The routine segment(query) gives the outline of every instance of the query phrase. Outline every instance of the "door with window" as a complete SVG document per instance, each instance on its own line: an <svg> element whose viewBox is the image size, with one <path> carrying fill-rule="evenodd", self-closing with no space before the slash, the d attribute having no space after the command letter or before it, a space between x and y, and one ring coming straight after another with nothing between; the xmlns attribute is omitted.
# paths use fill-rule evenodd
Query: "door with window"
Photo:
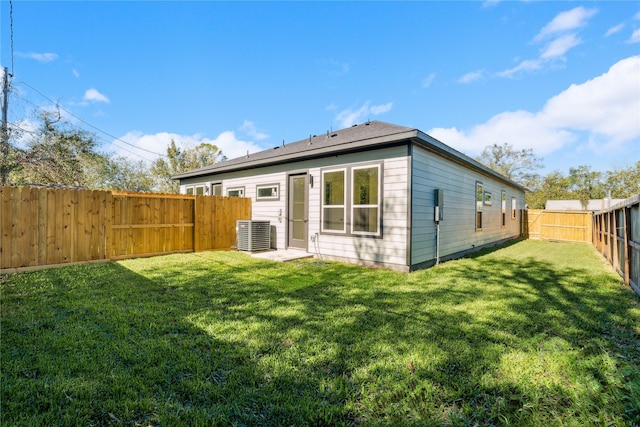
<svg viewBox="0 0 640 427"><path fill-rule="evenodd" d="M302 174L298 175L290 175L288 185L288 239L288 247L306 250L308 249L308 189L308 178L307 174Z"/></svg>

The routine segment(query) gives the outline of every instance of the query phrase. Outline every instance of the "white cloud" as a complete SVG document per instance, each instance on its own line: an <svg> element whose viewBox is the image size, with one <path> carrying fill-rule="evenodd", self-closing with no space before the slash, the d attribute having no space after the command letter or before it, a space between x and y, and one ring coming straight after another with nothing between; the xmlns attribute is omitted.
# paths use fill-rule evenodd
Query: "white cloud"
<svg viewBox="0 0 640 427"><path fill-rule="evenodd" d="M393 106L393 102L388 102L390 103L370 107L371 114L375 115L379 115L387 112L391 110Z"/></svg>
<svg viewBox="0 0 640 427"><path fill-rule="evenodd" d="M29 141L34 137L37 132L39 125L39 123L33 120L27 119L29 118L25 118L13 123L9 123L9 134L11 138L11 142L16 146L23 149L27 147Z"/></svg>
<svg viewBox="0 0 640 427"><path fill-rule="evenodd" d="M546 46L541 51L537 59L522 60L517 66L496 73L497 76L512 78L521 73L539 70L545 67L553 65L555 60L563 60L566 53L573 48L581 44L582 40L573 31L586 25L588 20L599 11L596 9L586 9L583 7L578 7L569 11L561 12L538 33L533 39L534 43L546 42Z"/></svg>
<svg viewBox="0 0 640 427"><path fill-rule="evenodd" d="M567 131L540 125L537 115L526 111L502 112L485 123L475 126L469 130L459 130L455 128L444 129L440 128L431 129L428 133L434 137L457 149L473 155L479 154L486 145L508 143L517 148L533 148L537 154L542 155L549 153L572 141L572 135Z"/></svg>
<svg viewBox="0 0 640 427"><path fill-rule="evenodd" d="M497 6L502 0L485 0L483 3L483 8L488 8Z"/></svg>
<svg viewBox="0 0 640 427"><path fill-rule="evenodd" d="M339 123L340 127L345 128L352 126L352 125L363 121L364 118L366 118L370 111L369 105L370 103L369 101L359 108L355 110L350 108L339 112L335 119Z"/></svg>
<svg viewBox="0 0 640 427"><path fill-rule="evenodd" d="M84 101L95 102L99 102L110 103L110 102L109 98L104 95L94 88L91 88L86 91L83 98Z"/></svg>
<svg viewBox="0 0 640 427"><path fill-rule="evenodd" d="M551 126L586 131L599 136L610 143L615 144L631 140L640 136L640 97L638 97L638 76L640 76L640 56L635 56L620 61L612 66L607 73L592 79L584 83L571 85L568 89L548 100L541 113L541 118Z"/></svg>
<svg viewBox="0 0 640 427"><path fill-rule="evenodd" d="M568 34L557 38L552 41L541 54L539 58L547 60L561 57L569 50L574 47L581 43L581 39L574 34Z"/></svg>
<svg viewBox="0 0 640 427"><path fill-rule="evenodd" d="M519 64L515 67L496 73L497 76L502 77L512 77L518 73L522 71L532 71L540 69L542 66L542 61L538 60L524 60Z"/></svg>
<svg viewBox="0 0 640 427"><path fill-rule="evenodd" d="M605 37L608 37L619 32L624 28L625 24L623 23L622 23L612 27L606 32Z"/></svg>
<svg viewBox="0 0 640 427"><path fill-rule="evenodd" d="M30 52L26 53L16 52L16 56L35 60L42 63L46 63L51 62L57 59L58 55L55 53L42 53Z"/></svg>
<svg viewBox="0 0 640 427"><path fill-rule="evenodd" d="M119 139L148 151L138 150L117 140L112 142L111 150L117 154L136 160L141 160L138 156L132 157L132 151L147 159L153 160L157 157L147 151L163 154L166 153L166 149L173 139L179 147L188 148L192 148L202 143L207 143L215 145L221 150L223 155L230 159L246 155L247 151L254 153L264 149L250 141L245 141L236 137L234 131L226 131L221 133L214 139L207 138L199 134L189 135L183 135L166 132L162 132L154 134L144 134L138 131L132 131L119 138Z"/></svg>
<svg viewBox="0 0 640 427"><path fill-rule="evenodd" d="M629 40L627 41L630 43L640 43L640 29L636 29L632 34Z"/></svg>
<svg viewBox="0 0 640 427"><path fill-rule="evenodd" d="M240 126L239 130L250 137L256 140L261 140L268 139L269 135L258 130L253 122L245 119L242 126Z"/></svg>
<svg viewBox="0 0 640 427"><path fill-rule="evenodd" d="M425 88L425 89L430 87L434 80L436 76L436 74L434 73L432 73L430 74L422 80L422 87Z"/></svg>
<svg viewBox="0 0 640 427"><path fill-rule="evenodd" d="M481 70L477 70L479 71L470 72L464 75L458 79L458 83L465 84L469 84L477 81L483 78L485 73Z"/></svg>
<svg viewBox="0 0 640 427"><path fill-rule="evenodd" d="M359 108L354 110L350 108L339 112L335 118L335 120L342 128L346 128L358 123L360 123L369 118L370 115L379 115L387 112L391 110L393 106L393 101L385 104L371 106L371 101L367 101Z"/></svg>
<svg viewBox="0 0 640 427"><path fill-rule="evenodd" d="M560 13L550 22L535 36L534 40L538 41L557 34L573 30L584 26L591 17L595 15L598 11L597 9L585 9L582 5L571 10Z"/></svg>
<svg viewBox="0 0 640 427"><path fill-rule="evenodd" d="M77 78L81 77L80 76L79 72L75 69L72 70L73 75Z"/></svg>
<svg viewBox="0 0 640 427"><path fill-rule="evenodd" d="M640 73L640 56L635 56L620 61L612 66L607 72L586 82L574 85L548 100L544 107L539 112L517 111L509 111L495 115L485 123L477 125L469 129L445 128L435 128L428 131L430 135L455 148L473 155L478 155L485 146L495 143L508 143L519 149L533 148L538 155L550 154L586 137L583 148L597 153L607 149L612 149L629 144L638 144L640 136L640 102L637 77Z"/></svg>

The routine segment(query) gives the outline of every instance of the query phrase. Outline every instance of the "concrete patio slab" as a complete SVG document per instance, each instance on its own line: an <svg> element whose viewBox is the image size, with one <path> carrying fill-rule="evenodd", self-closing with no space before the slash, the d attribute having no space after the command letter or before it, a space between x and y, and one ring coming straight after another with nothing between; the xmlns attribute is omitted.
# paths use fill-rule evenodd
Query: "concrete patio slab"
<svg viewBox="0 0 640 427"><path fill-rule="evenodd" d="M278 261L283 262L296 260L308 258L313 258L314 254L301 250L285 249L287 250L273 250L251 253L251 257L274 261Z"/></svg>

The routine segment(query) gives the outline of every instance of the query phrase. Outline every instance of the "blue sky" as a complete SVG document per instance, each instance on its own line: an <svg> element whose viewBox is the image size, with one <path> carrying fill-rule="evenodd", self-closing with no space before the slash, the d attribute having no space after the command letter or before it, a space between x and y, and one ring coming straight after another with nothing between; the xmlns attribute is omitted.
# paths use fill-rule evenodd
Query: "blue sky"
<svg viewBox="0 0 640 427"><path fill-rule="evenodd" d="M170 138L189 148L201 142L216 143L229 158L297 140L371 120L379 120L420 129L468 155L477 156L486 145L508 143L517 148L531 148L544 159L544 173L585 164L602 171L628 166L640 159L640 4L632 1L518 2L514 1L456 2L245 2L13 1L11 26L9 1L1 0L1 62L13 75L8 119L15 128L32 129L34 112L58 102L70 122L95 133L102 149L136 159L154 159L152 152L163 153Z"/></svg>

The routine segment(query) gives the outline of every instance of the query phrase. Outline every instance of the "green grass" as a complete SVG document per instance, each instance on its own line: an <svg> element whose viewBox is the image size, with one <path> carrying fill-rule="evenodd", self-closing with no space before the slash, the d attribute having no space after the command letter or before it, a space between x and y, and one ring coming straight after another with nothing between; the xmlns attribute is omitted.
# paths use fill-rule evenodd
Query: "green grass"
<svg viewBox="0 0 640 427"><path fill-rule="evenodd" d="M411 274L361 268L337 263L270 263L233 252L214 252L167 256L98 265L77 266L6 276L1 281L1 397L1 425L129 426L286 425L449 425L453 426L496 425L640 425L640 301L599 258L592 246L525 241Z"/></svg>

